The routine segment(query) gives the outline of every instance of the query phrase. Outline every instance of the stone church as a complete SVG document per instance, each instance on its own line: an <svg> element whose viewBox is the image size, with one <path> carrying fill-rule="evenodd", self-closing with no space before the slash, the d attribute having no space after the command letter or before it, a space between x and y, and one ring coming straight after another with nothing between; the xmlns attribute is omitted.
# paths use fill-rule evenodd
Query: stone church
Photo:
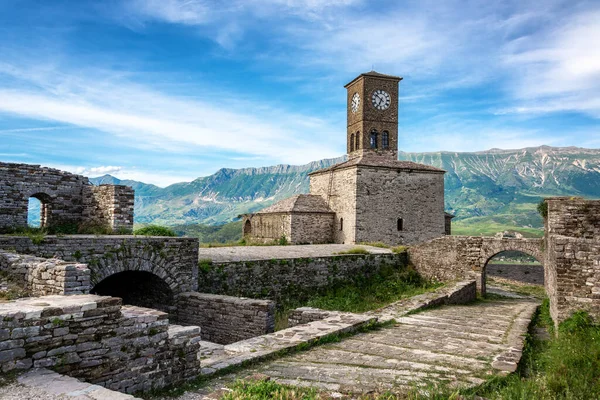
<svg viewBox="0 0 600 400"><path fill-rule="evenodd" d="M402 78L372 71L360 75L345 86L347 90L347 161L310 173L310 194L293 196L253 214L243 214L243 237L250 242L270 242L285 237L287 242L295 244L383 242L389 244L412 244L426 241L449 232L448 222L451 216L444 212L444 171L433 166L398 160L398 101L399 83Z"/></svg>

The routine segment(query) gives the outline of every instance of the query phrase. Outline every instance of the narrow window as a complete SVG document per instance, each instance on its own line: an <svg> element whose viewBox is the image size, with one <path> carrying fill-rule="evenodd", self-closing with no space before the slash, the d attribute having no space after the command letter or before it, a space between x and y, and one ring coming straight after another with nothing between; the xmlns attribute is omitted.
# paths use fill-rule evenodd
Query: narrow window
<svg viewBox="0 0 600 400"><path fill-rule="evenodd" d="M384 149L388 149L389 147L389 135L388 131L383 131L382 136L382 148Z"/></svg>
<svg viewBox="0 0 600 400"><path fill-rule="evenodd" d="M340 231L344 230L343 229L343 218L340 218Z"/></svg>
<svg viewBox="0 0 600 400"><path fill-rule="evenodd" d="M397 230L399 231L403 231L403 220L402 218L398 218L397 221Z"/></svg>
<svg viewBox="0 0 600 400"><path fill-rule="evenodd" d="M359 150L360 146L360 131L356 133L356 137L355 148L357 150Z"/></svg>
<svg viewBox="0 0 600 400"><path fill-rule="evenodd" d="M376 130L372 130L371 132L370 139L370 146L372 149L376 149L377 147L377 139L378 133Z"/></svg>
<svg viewBox="0 0 600 400"><path fill-rule="evenodd" d="M350 152L354 151L354 142L355 138L354 134L351 134L350 141Z"/></svg>

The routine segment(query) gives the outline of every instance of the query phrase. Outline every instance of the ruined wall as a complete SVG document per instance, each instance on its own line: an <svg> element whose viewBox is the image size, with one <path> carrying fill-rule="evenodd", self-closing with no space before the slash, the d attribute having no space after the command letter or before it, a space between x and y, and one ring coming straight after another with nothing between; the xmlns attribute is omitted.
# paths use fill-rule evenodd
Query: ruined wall
<svg viewBox="0 0 600 400"><path fill-rule="evenodd" d="M437 173L418 171L411 172L404 170L359 166L357 170L357 219L356 242L382 242L390 244L407 244L420 243L444 235L445 231L444 192L444 173ZM398 230L398 219L402 219L402 230Z"/></svg>
<svg viewBox="0 0 600 400"><path fill-rule="evenodd" d="M177 304L177 319L179 323L202 326L202 339L222 344L226 344L273 332L275 324L275 302L267 300L258 300L203 293L189 292L178 295Z"/></svg>
<svg viewBox="0 0 600 400"><path fill-rule="evenodd" d="M553 320L558 324L576 311L581 310L587 311L596 321L600 321L600 201L564 198L553 198L546 200L548 207L546 247L546 257L547 261L545 280L551 284L547 284L550 301L550 309Z"/></svg>
<svg viewBox="0 0 600 400"><path fill-rule="evenodd" d="M356 279L367 279L377 273L384 268L404 268L407 262L405 253L401 254L342 255L329 257L252 261L217 263L210 265L204 265L199 271L199 282L198 291L202 292L256 298L265 298L272 299L277 302L290 298L302 300L309 295L331 286Z"/></svg>
<svg viewBox="0 0 600 400"><path fill-rule="evenodd" d="M336 170L319 173L310 174L310 193L314 195L320 195L327 201L329 206L335 213L335 218L333 224L333 243L355 243L356 231L356 188L357 177L355 169L350 169ZM343 229L339 229L342 225L343 219Z"/></svg>
<svg viewBox="0 0 600 400"><path fill-rule="evenodd" d="M294 244L314 244L331 243L333 240L333 232L335 215L332 213L291 213L291 238L290 242Z"/></svg>
<svg viewBox="0 0 600 400"><path fill-rule="evenodd" d="M288 213L270 213L260 214L261 213L248 216L245 217L243 223L246 224L246 221L250 221L251 225L251 234L244 234L245 239L252 243L271 243L285 237L288 242L291 242L291 215Z"/></svg>
<svg viewBox="0 0 600 400"><path fill-rule="evenodd" d="M84 209L83 216L85 223L92 225L105 226L115 231L131 231L133 226L134 204L134 191L131 187L120 185L102 185L98 186L84 186L83 191L83 199Z"/></svg>
<svg viewBox="0 0 600 400"><path fill-rule="evenodd" d="M62 260L87 264L91 272L90 283L92 287L111 275L126 271L143 271L152 273L165 281L175 294L195 290L197 285L198 239L170 237L120 236L66 235L64 236L45 236L41 243L33 243L31 238L24 236L0 236L0 249L47 258L58 258Z"/></svg>
<svg viewBox="0 0 600 400"><path fill-rule="evenodd" d="M41 226L49 228L59 228L63 231L75 232L83 226L101 222L115 230L122 229L131 230L133 226L133 189L124 186L104 185L97 187L90 184L88 178L55 169L26 164L0 163L0 232L27 227L28 203L30 196L39 199L41 203Z"/></svg>
<svg viewBox="0 0 600 400"><path fill-rule="evenodd" d="M200 363L197 357L200 339L198 327L169 326L166 314L155 310L132 307L121 307L120 299L90 295L74 296L51 296L23 299L0 305L0 368L3 372L33 368L50 368L55 371L115 390L130 393L182 383L195 377L200 373Z"/></svg>
<svg viewBox="0 0 600 400"><path fill-rule="evenodd" d="M22 283L26 291L35 296L41 296L54 294L69 295L87 293L90 289L90 271L85 264L73 262L68 262L58 259L48 259L25 255L16 254L0 251L0 271L7 273L10 278Z"/></svg>

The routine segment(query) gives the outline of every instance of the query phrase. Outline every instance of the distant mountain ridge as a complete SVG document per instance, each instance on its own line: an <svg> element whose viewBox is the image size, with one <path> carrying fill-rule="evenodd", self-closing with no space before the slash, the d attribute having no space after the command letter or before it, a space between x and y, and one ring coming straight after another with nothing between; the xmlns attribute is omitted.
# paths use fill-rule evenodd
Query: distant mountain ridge
<svg viewBox="0 0 600 400"><path fill-rule="evenodd" d="M600 149L542 146L513 150L494 149L477 152L463 152L399 153L399 159L432 165L446 170L445 183L446 208L457 216L456 221L458 225L491 221L499 226L515 226L539 228L542 222L534 207L543 197L558 195L600 198ZM256 211L296 193L307 193L309 188L308 173L344 161L345 157L310 162L302 166L280 165L269 167L234 169L221 169L211 176L198 178L191 182L178 183L164 188L129 180L119 180L109 175L89 179L93 183L118 183L132 186L136 191L135 223L156 223L170 225L193 223L220 224L234 220L239 214Z"/></svg>

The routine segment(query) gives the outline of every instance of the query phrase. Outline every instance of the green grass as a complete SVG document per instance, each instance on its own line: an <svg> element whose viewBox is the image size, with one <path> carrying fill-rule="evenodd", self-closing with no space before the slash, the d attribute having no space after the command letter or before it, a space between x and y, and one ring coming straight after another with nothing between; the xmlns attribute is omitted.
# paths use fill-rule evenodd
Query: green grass
<svg viewBox="0 0 600 400"><path fill-rule="evenodd" d="M501 223L485 217L474 217L461 220L453 221L452 226L452 234L455 235L480 236L492 236L499 232L510 231L520 232L524 237L531 237L533 238L542 237L544 232L542 228L534 228L526 227L505 223Z"/></svg>
<svg viewBox="0 0 600 400"><path fill-rule="evenodd" d="M434 290L442 285L438 283L432 283L425 280L412 268L408 267L400 270L395 269L383 270L378 274L367 279L355 279L353 282L329 288L326 292L314 295L304 301L289 301L283 302L282 307L276 314L276 330L287 328L287 318L289 310L303 306L318 308L327 310L359 313L377 309L399 300Z"/></svg>
<svg viewBox="0 0 600 400"><path fill-rule="evenodd" d="M159 236L174 237L178 235L170 228L162 226L154 225L148 225L141 228L135 229L134 232L135 235L150 236Z"/></svg>
<svg viewBox="0 0 600 400"><path fill-rule="evenodd" d="M353 248L335 253L335 254L342 255L367 255L371 253L367 250L361 247L353 247Z"/></svg>

